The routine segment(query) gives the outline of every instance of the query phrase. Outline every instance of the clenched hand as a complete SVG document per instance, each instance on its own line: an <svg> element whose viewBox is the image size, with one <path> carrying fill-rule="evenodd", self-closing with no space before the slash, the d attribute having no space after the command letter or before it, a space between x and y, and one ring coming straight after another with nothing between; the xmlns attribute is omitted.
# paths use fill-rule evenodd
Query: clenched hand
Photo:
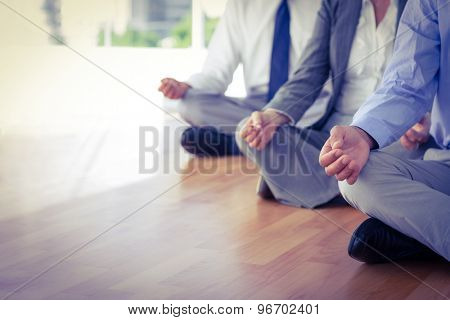
<svg viewBox="0 0 450 320"><path fill-rule="evenodd" d="M366 132L359 128L351 126L335 126L330 133L330 137L325 143L320 153L319 162L322 167L324 167L327 175L331 176L335 175L337 180L342 181L346 180L351 185L355 183L362 169L368 161L370 150L374 143L372 139Z"/></svg>
<svg viewBox="0 0 450 320"><path fill-rule="evenodd" d="M431 118L428 112L421 120L421 121L416 124L405 133L400 139L401 144L408 150L414 150L418 148L420 144L422 144L428 141L430 134L431 122Z"/></svg>
<svg viewBox="0 0 450 320"><path fill-rule="evenodd" d="M289 122L289 118L282 114L274 110L268 109L267 110L254 112L252 114L240 131L240 136L247 142L249 146L258 150L261 150L265 148L267 144L271 141L274 135L277 128L281 125Z"/></svg>
<svg viewBox="0 0 450 320"><path fill-rule="evenodd" d="M177 81L177 80L170 78L166 78L161 80L161 84L158 90L163 93L163 94L166 98L173 99L180 99L184 97L186 93L191 87L186 83Z"/></svg>

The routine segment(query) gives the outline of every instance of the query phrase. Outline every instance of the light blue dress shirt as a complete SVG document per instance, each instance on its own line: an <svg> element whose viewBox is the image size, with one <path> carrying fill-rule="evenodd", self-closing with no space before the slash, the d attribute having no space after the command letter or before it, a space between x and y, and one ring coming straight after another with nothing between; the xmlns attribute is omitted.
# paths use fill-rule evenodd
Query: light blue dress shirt
<svg viewBox="0 0 450 320"><path fill-rule="evenodd" d="M387 146L400 138L405 132L422 118L428 111L432 110L432 123L431 134L442 148L450 149L450 0L409 0L405 8L399 27L393 56L390 63L385 72L382 84L364 104L354 116L352 125L362 128L378 142L380 148Z"/></svg>

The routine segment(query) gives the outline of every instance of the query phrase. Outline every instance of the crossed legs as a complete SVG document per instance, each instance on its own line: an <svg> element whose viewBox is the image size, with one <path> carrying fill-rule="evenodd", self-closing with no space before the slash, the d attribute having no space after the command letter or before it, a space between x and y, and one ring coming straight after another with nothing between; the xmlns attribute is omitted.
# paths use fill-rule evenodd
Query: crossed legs
<svg viewBox="0 0 450 320"><path fill-rule="evenodd" d="M246 98L236 98L228 97L222 94L209 93L198 90L191 89L181 101L179 107L179 112L184 119L193 126L200 127L208 126L213 127L224 133L230 134L234 134L237 126L242 119L248 117L254 111L258 111L266 104L266 99L265 95L260 95L250 96Z"/></svg>
<svg viewBox="0 0 450 320"><path fill-rule="evenodd" d="M259 166L263 178L276 200L282 203L293 206L311 208L315 207L330 201L339 194L338 184L334 177L328 177L317 161L322 146L328 137L329 133L308 129L302 129L291 126L281 126L277 130L271 142L261 151L252 148L238 135L236 139L241 150L244 154ZM244 119L239 126L240 127L245 123Z"/></svg>
<svg viewBox="0 0 450 320"><path fill-rule="evenodd" d="M450 151L430 149L425 153L424 160L405 160L381 151L372 152L368 161L355 184L351 186L345 182L339 183L340 190L345 199L354 207L377 219L398 231L420 242L450 261Z"/></svg>

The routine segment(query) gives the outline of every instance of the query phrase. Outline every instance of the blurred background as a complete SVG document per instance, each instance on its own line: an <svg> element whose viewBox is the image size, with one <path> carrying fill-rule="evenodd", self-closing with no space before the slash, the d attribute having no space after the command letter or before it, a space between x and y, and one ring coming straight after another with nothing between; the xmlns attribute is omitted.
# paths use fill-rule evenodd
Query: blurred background
<svg viewBox="0 0 450 320"><path fill-rule="evenodd" d="M165 101L157 90L161 78L169 76L184 80L191 74L200 70L206 54L206 48L226 4L226 0L0 0L0 184L2 192L0 206L1 212L29 212L51 204L122 186L152 177L139 173L139 126L155 126L161 133L164 126L175 128L184 124L155 107L152 103L171 113L177 110L175 103ZM183 161L187 156L181 153L173 156L181 159L169 159L168 149L177 147L176 137L170 137L170 145L160 149L172 169L174 161ZM241 96L245 95L241 68L227 94Z"/></svg>
<svg viewBox="0 0 450 320"><path fill-rule="evenodd" d="M57 37L70 44L102 46L179 48L200 47L206 47L225 6L226 0L96 0L92 1L82 0L11 0L2 2L34 22L40 25ZM26 29L19 28L12 33L3 31L2 38L4 38L3 44L40 44L45 43L45 35L29 34ZM20 25L7 11L2 10L1 26L9 30ZM51 43L55 43L54 39L48 39Z"/></svg>

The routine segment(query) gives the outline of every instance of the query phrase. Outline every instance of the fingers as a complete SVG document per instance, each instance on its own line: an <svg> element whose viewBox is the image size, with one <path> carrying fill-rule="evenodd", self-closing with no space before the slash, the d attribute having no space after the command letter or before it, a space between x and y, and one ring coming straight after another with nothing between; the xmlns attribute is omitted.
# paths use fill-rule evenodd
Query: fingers
<svg viewBox="0 0 450 320"><path fill-rule="evenodd" d="M240 136L242 139L246 139L246 138L250 133L252 130L252 119L250 118L248 118L246 122L242 128L240 132Z"/></svg>
<svg viewBox="0 0 450 320"><path fill-rule="evenodd" d="M253 124L254 127L258 129L262 128L263 124L263 121L261 112L256 112L258 111L254 112L253 112L251 116Z"/></svg>
<svg viewBox="0 0 450 320"><path fill-rule="evenodd" d="M242 136L240 137L243 137L249 145L250 147L254 147L259 144L260 140L261 142L261 137L259 137L261 133L262 129L262 119L261 112L253 112L246 124L245 129Z"/></svg>
<svg viewBox="0 0 450 320"><path fill-rule="evenodd" d="M342 171L344 170L351 161L350 157L344 155L339 158L335 161L333 162L329 165L325 167L325 171L328 176L338 175Z"/></svg>
<svg viewBox="0 0 450 320"><path fill-rule="evenodd" d="M332 150L330 142L330 139L327 139L322 148L320 152L319 158L319 162L323 167L321 160L322 156L329 153Z"/></svg>
<svg viewBox="0 0 450 320"><path fill-rule="evenodd" d="M159 91L163 93L163 95L169 98L173 93L173 89L174 87L172 82L163 80L161 86L159 87Z"/></svg>
<svg viewBox="0 0 450 320"><path fill-rule="evenodd" d="M261 130L258 130L252 127L251 130L245 139L247 143L251 146L251 143L261 134Z"/></svg>
<svg viewBox="0 0 450 320"><path fill-rule="evenodd" d="M428 112L419 122L419 124L423 125L425 128L429 128L431 124L431 114Z"/></svg>
<svg viewBox="0 0 450 320"><path fill-rule="evenodd" d="M334 149L339 149L343 147L344 140L345 134L344 128L340 126L334 126L330 132L330 139L329 137L331 148Z"/></svg>
<svg viewBox="0 0 450 320"><path fill-rule="evenodd" d="M337 174L336 173L336 178L338 181L342 181L347 180L348 184L352 185L356 182L360 172L359 166L357 165L355 161L351 161L348 165Z"/></svg>
<svg viewBox="0 0 450 320"><path fill-rule="evenodd" d="M429 130L427 129L423 126L419 124L416 124L413 128L409 129L400 139L401 144L408 150L412 150L417 149L420 144L426 142L428 139L429 134Z"/></svg>
<svg viewBox="0 0 450 320"><path fill-rule="evenodd" d="M241 131L241 137L247 141L248 143L252 141L256 136L257 135L259 130L262 128L262 124L261 117L259 113L260 112L253 112L249 119L247 121L244 127Z"/></svg>
<svg viewBox="0 0 450 320"><path fill-rule="evenodd" d="M259 150L263 150L272 139L276 130L277 127L275 126L271 126L262 130L261 135L261 140L259 144L256 148Z"/></svg>
<svg viewBox="0 0 450 320"><path fill-rule="evenodd" d="M419 144L424 143L428 140L429 136L429 130L424 128L422 130L418 131L416 131L416 139Z"/></svg>
<svg viewBox="0 0 450 320"><path fill-rule="evenodd" d="M249 146L253 148L258 148L262 139L262 134L260 133L258 134L257 134L253 140L249 143Z"/></svg>
<svg viewBox="0 0 450 320"><path fill-rule="evenodd" d="M421 143L426 141L430 130L423 125L419 123L417 123L411 128L406 132L404 136L406 136L410 142L415 143Z"/></svg>
<svg viewBox="0 0 450 320"><path fill-rule="evenodd" d="M339 181L343 181L350 177L353 173L353 170L348 166L346 166L340 173L336 175L336 179Z"/></svg>
<svg viewBox="0 0 450 320"><path fill-rule="evenodd" d="M181 98L182 94L180 86L180 83L174 79L170 78L166 78L161 80L161 84L158 90L163 93L163 94L166 98L173 99L177 99Z"/></svg>
<svg viewBox="0 0 450 320"><path fill-rule="evenodd" d="M251 124L248 127L244 133L244 138L250 147L260 150L264 149L269 142L271 141L278 126L273 124L270 124L257 128L254 122L258 120L258 115L250 119Z"/></svg>
<svg viewBox="0 0 450 320"><path fill-rule="evenodd" d="M165 78L161 80L161 83L160 88L162 89L167 87L167 86L174 80L169 78Z"/></svg>
<svg viewBox="0 0 450 320"><path fill-rule="evenodd" d="M364 161L362 152L368 152L364 146L357 148L359 143L354 141L361 140L360 136L354 134L348 127L336 126L331 130L329 139L325 143L320 153L319 160L320 165L325 168L325 171L328 176L335 176L337 180L342 181L347 180L348 183L354 184L358 178L362 165L357 163Z"/></svg>
<svg viewBox="0 0 450 320"><path fill-rule="evenodd" d="M165 91L166 91L168 87L168 83L167 79L163 79L162 81L161 79L161 84L158 89L160 92L165 93Z"/></svg>
<svg viewBox="0 0 450 320"><path fill-rule="evenodd" d="M357 180L360 172L359 170L354 170L354 171L350 177L348 179L347 177L347 182L349 185L353 185Z"/></svg>
<svg viewBox="0 0 450 320"><path fill-rule="evenodd" d="M416 123L411 129L413 129L415 131L420 133L426 130L425 126L419 122L420 123Z"/></svg>
<svg viewBox="0 0 450 320"><path fill-rule="evenodd" d="M248 142L249 146L258 150L262 150L266 144L263 142L267 141L268 128L263 128L257 131L256 128L248 138Z"/></svg>
<svg viewBox="0 0 450 320"><path fill-rule="evenodd" d="M167 89L166 88L166 92L165 96L170 99L174 99L174 98L176 94L176 89L172 86L174 85L169 85Z"/></svg>
<svg viewBox="0 0 450 320"><path fill-rule="evenodd" d="M167 97L170 99L178 99L182 98L184 94L183 93L182 89L176 86L171 88L170 89L168 93L167 92Z"/></svg>
<svg viewBox="0 0 450 320"><path fill-rule="evenodd" d="M336 161L343 155L343 151L341 149L331 150L331 146L324 147L322 150L321 155L319 158L319 162L321 166L325 168L329 166ZM331 151L326 152L324 151L329 150Z"/></svg>
<svg viewBox="0 0 450 320"><path fill-rule="evenodd" d="M408 130L406 134L411 141L413 142L424 143L428 140L429 136L429 133L431 125L431 118L429 113L427 113L424 117L409 130Z"/></svg>
<svg viewBox="0 0 450 320"><path fill-rule="evenodd" d="M412 150L416 149L418 146L418 144L416 142L410 141L406 135L405 135L400 138L400 142L404 148L411 151Z"/></svg>
<svg viewBox="0 0 450 320"><path fill-rule="evenodd" d="M349 162L349 163L341 172L336 175L336 179L339 181L349 180L349 179L353 181L353 183L356 182L356 178L357 178L360 172L360 169L356 162L356 161L353 160Z"/></svg>
<svg viewBox="0 0 450 320"><path fill-rule="evenodd" d="M422 139L424 135L414 129L409 129L405 134L406 137L412 142L418 142Z"/></svg>
<svg viewBox="0 0 450 320"><path fill-rule="evenodd" d="M352 175L353 171L352 167L350 165L351 161L352 160L348 159L344 162L345 161L340 161L343 168L336 174L335 175L337 180L339 181L343 181L345 180Z"/></svg>

